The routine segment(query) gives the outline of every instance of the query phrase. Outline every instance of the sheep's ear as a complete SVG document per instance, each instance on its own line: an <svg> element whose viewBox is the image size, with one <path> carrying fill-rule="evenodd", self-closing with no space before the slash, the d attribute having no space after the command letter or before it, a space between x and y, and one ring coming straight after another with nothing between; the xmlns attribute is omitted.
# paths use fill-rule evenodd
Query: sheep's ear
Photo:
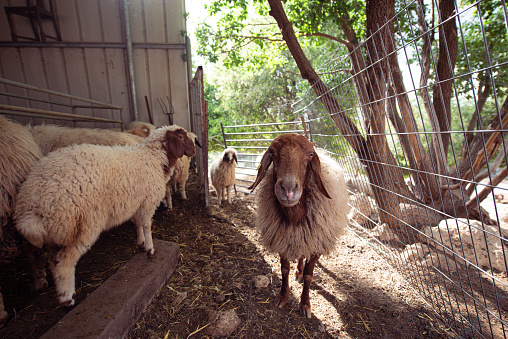
<svg viewBox="0 0 508 339"><path fill-rule="evenodd" d="M258 184L262 181L272 161L273 152L271 149L267 150L263 156L259 165L258 170L257 176L255 182L247 189L254 190Z"/></svg>
<svg viewBox="0 0 508 339"><path fill-rule="evenodd" d="M330 199L332 199L325 188L322 181L321 176L321 164L318 156L316 152L314 152L313 158L309 164L310 174L313 175L318 188L322 194L326 197Z"/></svg>
<svg viewBox="0 0 508 339"><path fill-rule="evenodd" d="M238 164L238 162L237 155L235 154L233 154L234 161Z"/></svg>

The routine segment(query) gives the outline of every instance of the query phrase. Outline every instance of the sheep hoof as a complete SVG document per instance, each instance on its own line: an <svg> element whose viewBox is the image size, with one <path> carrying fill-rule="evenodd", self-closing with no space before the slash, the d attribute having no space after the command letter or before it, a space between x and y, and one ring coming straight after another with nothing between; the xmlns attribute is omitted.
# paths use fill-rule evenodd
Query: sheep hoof
<svg viewBox="0 0 508 339"><path fill-rule="evenodd" d="M309 305L304 305L300 304L300 312L302 316L310 319L311 317L311 306Z"/></svg>
<svg viewBox="0 0 508 339"><path fill-rule="evenodd" d="M138 245L138 252L145 252L144 243L140 245Z"/></svg>
<svg viewBox="0 0 508 339"><path fill-rule="evenodd" d="M147 255L149 259L154 259L156 257L155 252L155 251L154 249L152 254L150 251L147 251Z"/></svg>
<svg viewBox="0 0 508 339"><path fill-rule="evenodd" d="M279 300L276 306L279 308L284 308L286 306L287 302L288 301L283 301Z"/></svg>
<svg viewBox="0 0 508 339"><path fill-rule="evenodd" d="M75 303L75 300L73 299L71 299L60 303L60 306L67 308L71 308L74 307Z"/></svg>

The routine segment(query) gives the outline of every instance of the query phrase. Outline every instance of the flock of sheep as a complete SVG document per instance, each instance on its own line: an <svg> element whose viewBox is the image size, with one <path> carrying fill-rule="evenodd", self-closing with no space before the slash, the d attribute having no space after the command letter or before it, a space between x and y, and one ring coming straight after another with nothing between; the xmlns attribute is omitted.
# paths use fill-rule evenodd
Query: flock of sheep
<svg viewBox="0 0 508 339"><path fill-rule="evenodd" d="M0 264L11 261L22 252L26 253L33 268L33 290L39 290L47 286L45 267L42 251L46 252L47 262L55 282L57 296L61 305L72 307L75 303L75 267L81 256L89 250L103 232L130 220L136 225L138 246L152 258L155 254L151 230L152 217L161 203L168 209L172 208L171 193L177 189L182 199L186 199L185 185L188 175L190 160L195 154L195 145L199 145L195 135L176 125L157 128L147 123L131 124L126 132L99 129L71 128L51 125L24 126L0 116L0 221ZM256 226L260 232L262 244L272 251L280 254L282 271L282 284L277 306L282 307L288 302L290 261L298 260L295 278L304 284L300 305L302 316L311 317L309 292L314 266L321 255L326 255L331 252L347 224L348 196L342 171L337 163L322 152L316 151L314 144L301 135L287 134L274 139L262 158L252 190L259 185ZM226 201L231 204L231 190L234 185L237 153L233 148L228 148L210 165L210 179L217 193L218 202ZM0 328L7 319L0 293Z"/></svg>

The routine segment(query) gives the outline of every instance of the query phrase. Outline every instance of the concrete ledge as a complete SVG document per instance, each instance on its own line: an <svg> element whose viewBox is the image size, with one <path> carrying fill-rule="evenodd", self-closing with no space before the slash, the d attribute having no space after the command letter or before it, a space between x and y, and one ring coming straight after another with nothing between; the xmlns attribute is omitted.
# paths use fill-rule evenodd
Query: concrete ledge
<svg viewBox="0 0 508 339"><path fill-rule="evenodd" d="M180 252L178 244L154 239L154 246L156 250L156 259L148 259L146 253L139 253L127 263L83 301L73 309L53 327L41 337L41 339L66 338L123 338L138 319L160 289L167 281L172 274L179 260Z"/></svg>

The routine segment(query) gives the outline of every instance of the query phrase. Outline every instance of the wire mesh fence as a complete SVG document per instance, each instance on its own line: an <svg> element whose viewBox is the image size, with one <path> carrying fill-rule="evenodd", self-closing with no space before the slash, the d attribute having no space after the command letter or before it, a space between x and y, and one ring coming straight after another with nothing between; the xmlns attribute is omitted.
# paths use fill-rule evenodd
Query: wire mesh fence
<svg viewBox="0 0 508 339"><path fill-rule="evenodd" d="M505 51L507 34L507 7L505 1L456 2L452 1L411 1L398 3L395 15L373 30L366 41L338 52L325 68L317 70L320 80L312 83L307 94L294 105L295 121L283 124L225 126L225 142L240 151L238 173L247 188L252 181L261 155L276 134L289 131L308 132L310 138L333 155L343 165L350 195L350 230L371 244L416 287L419 292L461 337L504 338L508 337L508 281L507 277L508 199L506 131L508 126L508 104L506 99L508 55ZM304 119L304 130L300 118Z"/></svg>

